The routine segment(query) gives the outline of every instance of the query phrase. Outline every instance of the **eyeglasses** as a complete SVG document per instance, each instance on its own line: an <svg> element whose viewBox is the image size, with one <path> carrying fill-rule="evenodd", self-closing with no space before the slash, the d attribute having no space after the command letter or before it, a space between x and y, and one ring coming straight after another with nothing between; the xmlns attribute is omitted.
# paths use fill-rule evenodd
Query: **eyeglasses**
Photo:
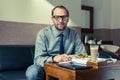
<svg viewBox="0 0 120 80"><path fill-rule="evenodd" d="M58 21L61 19L64 21L68 20L68 15L64 15L66 16L54 16L52 17Z"/></svg>

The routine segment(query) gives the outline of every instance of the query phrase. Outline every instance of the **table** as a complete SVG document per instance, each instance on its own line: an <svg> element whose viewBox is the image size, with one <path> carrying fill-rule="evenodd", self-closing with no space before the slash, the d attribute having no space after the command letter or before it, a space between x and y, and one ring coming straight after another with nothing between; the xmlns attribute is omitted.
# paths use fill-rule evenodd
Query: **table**
<svg viewBox="0 0 120 80"><path fill-rule="evenodd" d="M54 77L59 79L62 80L120 80L120 61L118 61L115 63L108 64L99 68L95 68L82 70L72 70L64 68L58 66L54 63L45 63L44 68L46 75L46 80L54 80Z"/></svg>

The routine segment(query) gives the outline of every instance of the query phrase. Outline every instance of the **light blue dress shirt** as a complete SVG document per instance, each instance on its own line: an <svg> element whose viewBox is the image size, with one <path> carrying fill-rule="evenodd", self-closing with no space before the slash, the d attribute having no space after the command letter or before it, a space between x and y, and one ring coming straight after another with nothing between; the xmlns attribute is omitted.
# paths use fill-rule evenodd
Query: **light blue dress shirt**
<svg viewBox="0 0 120 80"><path fill-rule="evenodd" d="M60 32L55 28L56 27L52 25L50 26L49 26L39 31L37 36L35 48L35 52L34 63L35 64L43 66L45 62L53 62L52 57L56 55L59 55L59 46L60 48L59 44L60 36L59 38ZM63 37L64 49L65 54L71 55L74 54L86 54L86 52L83 44L77 32L72 29L71 29L68 27L66 27L63 33Z"/></svg>

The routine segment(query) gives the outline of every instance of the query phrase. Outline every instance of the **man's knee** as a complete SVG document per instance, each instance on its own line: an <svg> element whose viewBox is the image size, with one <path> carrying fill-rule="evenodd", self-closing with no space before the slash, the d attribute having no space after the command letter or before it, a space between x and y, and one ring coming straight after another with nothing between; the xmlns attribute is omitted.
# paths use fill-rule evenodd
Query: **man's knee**
<svg viewBox="0 0 120 80"><path fill-rule="evenodd" d="M26 76L28 80L38 80L36 79L40 76L38 75L41 74L41 72L40 72L42 69L43 68L37 65L32 65L28 67L26 71ZM41 70L40 71L40 69L41 69Z"/></svg>

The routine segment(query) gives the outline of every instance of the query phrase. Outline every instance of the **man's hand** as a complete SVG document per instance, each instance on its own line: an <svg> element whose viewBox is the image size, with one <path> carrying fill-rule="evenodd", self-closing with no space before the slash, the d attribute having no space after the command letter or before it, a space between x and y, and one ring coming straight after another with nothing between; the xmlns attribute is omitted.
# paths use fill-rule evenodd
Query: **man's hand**
<svg viewBox="0 0 120 80"><path fill-rule="evenodd" d="M72 60L71 59L71 57L70 56L66 54L61 54L63 55L58 55L53 57L53 61L56 62L64 62Z"/></svg>

